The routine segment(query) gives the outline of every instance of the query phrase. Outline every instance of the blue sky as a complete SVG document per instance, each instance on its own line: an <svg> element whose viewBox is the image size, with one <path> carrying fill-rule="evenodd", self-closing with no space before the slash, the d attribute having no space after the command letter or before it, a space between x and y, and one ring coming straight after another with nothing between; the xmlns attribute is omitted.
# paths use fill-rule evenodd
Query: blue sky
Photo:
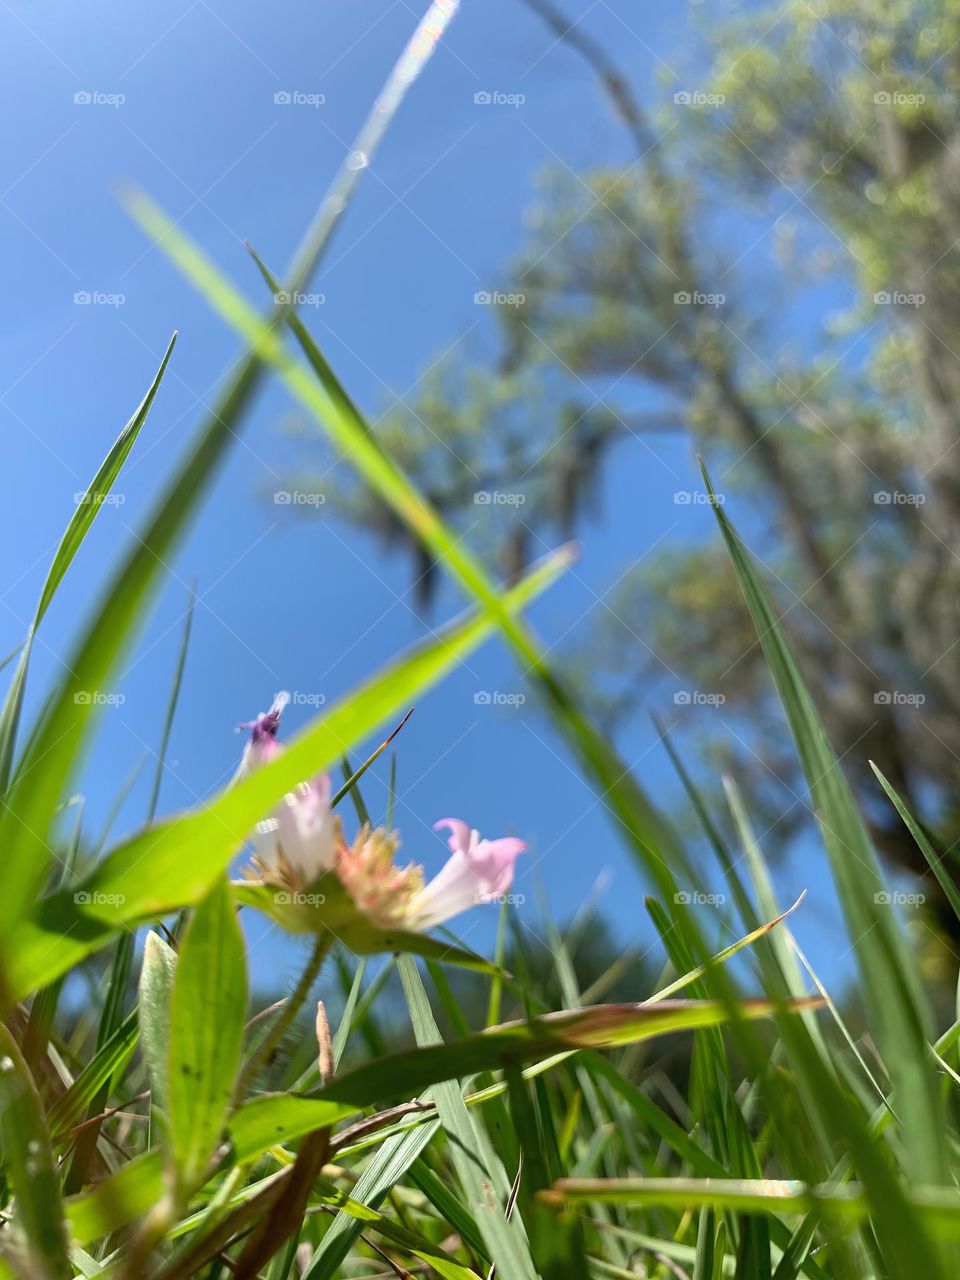
<svg viewBox="0 0 960 1280"><path fill-rule="evenodd" d="M0 653L22 639L45 569L74 501L147 386L172 329L181 331L173 365L118 491L123 503L105 510L62 589L38 642L29 706L35 712L100 585L216 394L218 381L240 352L235 341L120 209L116 191L130 182L147 190L252 297L261 284L242 247L250 239L273 268L282 270L418 14L411 4L353 0L349 5L175 0L162 6L12 2L4 8L0 104L11 126L0 141L2 247L8 302L0 323L0 420L8 485L0 513L6 570L0 589ZM461 14L398 119L339 232L315 288L325 299L304 316L353 395L373 417L413 391L426 368L454 344L478 350L492 338L491 318L472 295L502 285L543 165L584 168L627 159L627 148L588 72L517 0L465 0ZM142 756L147 764L115 827L116 836L141 822L190 582L199 592L192 647L161 800L164 812L192 804L227 780L241 745L233 726L267 707L280 687L333 699L425 632L409 594L409 567L342 523L304 520L268 501L290 456L278 429L292 409L283 392L272 386L260 399L167 579L116 689L125 702L107 710L81 780L91 837L102 827L120 784ZM625 943L650 936L637 873L562 744L532 708L477 706L476 692L521 690L509 656L494 642L420 703L400 746L398 819L406 853L435 869L444 853L432 821L458 814L488 834L521 833L531 848L518 882L531 926L538 881L558 916L568 919L592 893ZM605 609L603 594L628 563L666 538L708 536L709 512L675 507L673 493L696 486L694 460L684 439L660 438L625 446L605 483L603 524L586 529L577 568L531 615L545 642L579 635ZM691 40L687 9L600 2L568 6L609 49L649 103ZM796 931L825 972L847 971L846 948L816 853L803 865L782 867L779 886L786 901L807 885L814 895ZM672 774L651 730L640 726L624 747L642 782L659 797L673 787ZM257 975L267 980L291 954L274 933L254 930L252 958ZM462 921L465 940L481 949L491 943L492 914L479 911ZM524 95L522 108L473 101L480 91ZM463 602L445 587L431 621L451 616ZM286 728L294 731L312 711L303 705L290 708ZM384 790L373 781L368 799L382 806Z"/></svg>

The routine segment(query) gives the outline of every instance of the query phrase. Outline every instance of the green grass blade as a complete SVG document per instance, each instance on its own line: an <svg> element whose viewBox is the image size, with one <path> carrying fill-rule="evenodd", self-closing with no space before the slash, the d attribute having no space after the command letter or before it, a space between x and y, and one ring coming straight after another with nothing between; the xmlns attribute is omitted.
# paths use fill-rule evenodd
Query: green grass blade
<svg viewBox="0 0 960 1280"><path fill-rule="evenodd" d="M873 762L869 762L873 771L888 797L893 804L927 862L955 913L960 920L960 893L953 879L943 866L946 855L938 855L901 796Z"/></svg>
<svg viewBox="0 0 960 1280"><path fill-rule="evenodd" d="M498 1199L498 1183L505 1181L502 1168L491 1167L492 1152L483 1149L477 1129L464 1101L459 1086L451 1079L436 1084L432 1092L440 1120L449 1140L451 1157L464 1194L466 1206L477 1224L489 1256L501 1275L522 1280L536 1280L536 1271L517 1215L508 1219ZM408 956L401 956L398 965L420 1053L434 1053L444 1048L415 962Z"/></svg>
<svg viewBox="0 0 960 1280"><path fill-rule="evenodd" d="M177 337L174 333L148 391L110 450L84 494L78 496L76 508L55 554L47 575L28 636L25 642L0 715L0 796L5 795L10 785L16 739L34 637L58 588L110 492L146 420L168 365Z"/></svg>
<svg viewBox="0 0 960 1280"><path fill-rule="evenodd" d="M794 738L858 960L866 996L884 1059L895 1085L894 1104L903 1121L902 1130L912 1181L934 1183L950 1181L945 1136L945 1121L927 1051L930 1015L911 959L893 913L866 828L807 689L781 631L777 617L749 557L721 504L714 502L713 507L787 717ZM711 496L715 495L705 470L705 480Z"/></svg>
<svg viewBox="0 0 960 1280"><path fill-rule="evenodd" d="M195 909L179 953L171 1003L167 1077L170 1146L179 1187L188 1195L202 1179L209 1160L223 1131L241 1057L247 998L245 945L237 920L233 896L227 881L222 878Z"/></svg>

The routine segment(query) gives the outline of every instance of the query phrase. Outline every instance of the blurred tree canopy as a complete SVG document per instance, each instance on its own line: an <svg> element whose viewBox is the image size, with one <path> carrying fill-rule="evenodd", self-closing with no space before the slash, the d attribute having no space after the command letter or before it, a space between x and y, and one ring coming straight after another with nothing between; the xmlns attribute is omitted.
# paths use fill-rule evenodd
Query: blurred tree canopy
<svg viewBox="0 0 960 1280"><path fill-rule="evenodd" d="M812 0L771 9L730 7L708 34L709 65L691 82L666 85L652 109L650 88L628 83L604 48L550 0L523 0L551 29L569 58L585 59L630 142L631 158L624 166L545 173L526 245L504 281L497 359L478 368L444 363L425 379L415 400L389 413L376 429L445 515L490 540L508 577L597 512L603 474L629 442L680 432L708 459L718 489L752 512L751 534L838 752L853 776L882 852L911 871L924 869L911 839L879 793L866 762L874 759L947 851L960 833L960 6L957 0ZM682 542L676 534L624 572L606 597L604 619L579 642L588 653L589 693L615 732L643 703L668 704L678 686L725 699L709 751L749 795L756 822L784 840L811 817L760 654L719 539ZM413 556L420 597L430 600L430 560L371 493L346 484L335 510Z"/></svg>

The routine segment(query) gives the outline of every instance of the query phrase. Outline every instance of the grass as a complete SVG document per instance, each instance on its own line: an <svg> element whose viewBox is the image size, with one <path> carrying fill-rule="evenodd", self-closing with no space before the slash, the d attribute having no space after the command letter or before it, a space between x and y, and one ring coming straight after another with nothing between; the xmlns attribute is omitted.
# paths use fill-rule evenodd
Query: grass
<svg viewBox="0 0 960 1280"><path fill-rule="evenodd" d="M673 830L552 668L521 611L564 572L571 554L563 548L505 591L380 445L331 366L259 258L270 304L262 315L153 204L137 195L132 213L249 347L245 362L88 619L64 678L33 725L20 725L33 636L159 397L174 344L70 521L48 574L30 633L16 654L0 722L0 834L8 861L0 910L0 1144L2 1148L0 1276L137 1278L439 1275L457 1280L557 1280L637 1276L792 1280L796 1277L953 1277L960 1237L955 1087L960 1023L937 1028L917 962L898 923L870 838L750 555L722 506L713 506L801 762L857 960L872 1056L798 949L736 789L729 794L742 860L676 760L717 866L704 866ZM162 772L157 771L148 826L105 851L80 879L67 864L54 872L48 850L94 720L87 692L102 687L136 633L163 566L228 449L258 379L277 375L464 593L468 610L319 716L277 757L190 812L157 817ZM581 989L582 933L548 924L549 963L531 954L505 903L496 955L477 957L447 938L371 919L330 873L309 904L227 876L256 822L302 780L351 757L337 803L349 796L363 815L363 773L386 763L379 736L479 644L494 636L506 643L587 777L613 811L662 945L665 977L620 1003L596 1003L628 970L619 960ZM302 977L284 1004L253 1009L238 911L267 913L313 941ZM370 152L456 6L436 4L393 74L361 141ZM308 280L357 181L342 174L295 259L290 294ZM62 982L74 971L110 976L81 1018L61 1009ZM725 946L694 905L697 893L723 879L732 905L722 913ZM321 1007L314 1032L301 1016L319 974L340 993L333 1027ZM921 828L883 778L881 782L936 873L943 874ZM190 626L177 654L163 743L170 741ZM653 1052L670 1054L672 1085L667 1089Z"/></svg>

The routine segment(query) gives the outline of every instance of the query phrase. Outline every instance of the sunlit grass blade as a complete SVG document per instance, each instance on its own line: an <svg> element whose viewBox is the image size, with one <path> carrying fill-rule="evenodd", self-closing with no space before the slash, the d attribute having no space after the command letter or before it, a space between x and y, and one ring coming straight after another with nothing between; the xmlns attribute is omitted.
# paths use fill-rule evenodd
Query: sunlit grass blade
<svg viewBox="0 0 960 1280"><path fill-rule="evenodd" d="M837 1223L854 1223L866 1220L869 1214L869 1202L856 1185L837 1187L827 1185L809 1186L801 1182L775 1179L743 1180L667 1178L653 1179L625 1178L606 1180L561 1180L540 1196L548 1203L596 1202L681 1208L703 1206L780 1215L816 1212ZM954 1187L916 1187L910 1193L910 1203L936 1236L945 1239L960 1239L960 1196Z"/></svg>
<svg viewBox="0 0 960 1280"><path fill-rule="evenodd" d="M243 844L253 827L283 794L337 760L345 747L363 739L464 659L493 629L489 620L474 613L459 619L392 664L311 723L278 757L201 808L149 828L117 847L79 885L43 900L34 919L18 928L8 982L19 996L48 983L92 951L103 945L117 929L148 920L197 900ZM520 609L557 579L569 562L569 551L563 550L544 561L504 597L507 609Z"/></svg>
<svg viewBox="0 0 960 1280"><path fill-rule="evenodd" d="M648 1001L653 1002L664 999L701 978L714 966L722 963L753 943L769 934L801 905L806 895L805 889L791 907L715 954L708 963L697 967L682 975L650 997Z"/></svg>

